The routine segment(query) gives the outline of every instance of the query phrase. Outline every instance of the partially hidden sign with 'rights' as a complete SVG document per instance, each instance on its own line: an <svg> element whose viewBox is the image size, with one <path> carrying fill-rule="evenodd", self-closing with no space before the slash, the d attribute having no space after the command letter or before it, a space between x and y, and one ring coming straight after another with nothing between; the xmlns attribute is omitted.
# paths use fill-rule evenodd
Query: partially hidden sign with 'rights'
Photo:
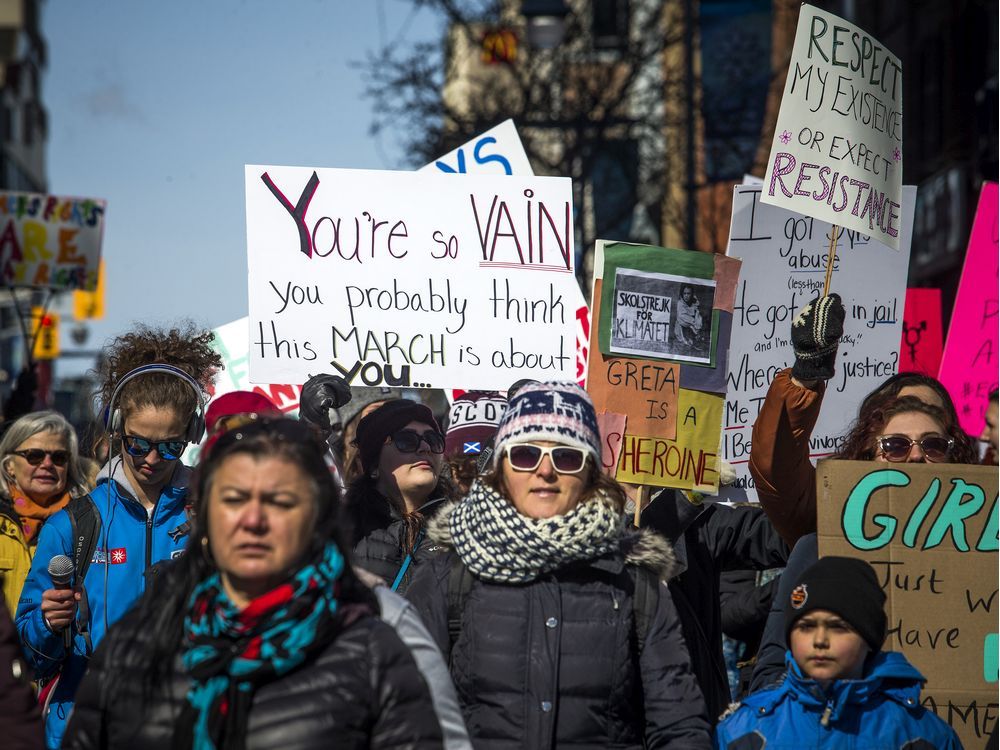
<svg viewBox="0 0 1000 750"><path fill-rule="evenodd" d="M966 748L983 748L997 721L998 656L1000 652L997 623L1000 604L998 589L998 475L995 466L899 463L895 464L833 460L818 463L817 470L819 554L859 557L871 563L887 596L888 636L883 649L903 652L927 680L921 702L956 729Z"/></svg>
<svg viewBox="0 0 1000 750"><path fill-rule="evenodd" d="M567 178L428 174L248 165L246 171L250 320L250 377L256 383L304 382L311 373L331 370L356 385L500 389L521 378L569 380L576 376L576 301L571 183Z"/></svg>

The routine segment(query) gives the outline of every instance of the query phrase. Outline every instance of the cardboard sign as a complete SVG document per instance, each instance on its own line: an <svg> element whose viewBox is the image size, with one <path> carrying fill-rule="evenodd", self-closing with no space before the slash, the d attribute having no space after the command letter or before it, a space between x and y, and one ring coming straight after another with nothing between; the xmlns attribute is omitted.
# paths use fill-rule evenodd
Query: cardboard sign
<svg viewBox="0 0 1000 750"><path fill-rule="evenodd" d="M900 371L918 372L933 377L937 377L942 355L943 341L941 306L941 293L940 289L910 288L906 290L900 354Z"/></svg>
<svg viewBox="0 0 1000 750"><path fill-rule="evenodd" d="M800 8L798 25L766 174L762 201L863 233L894 249L898 247L904 218L913 216L902 210L902 74L900 60L862 29L828 12L804 3Z"/></svg>
<svg viewBox="0 0 1000 750"><path fill-rule="evenodd" d="M66 290L73 289L96 290L97 282L106 204L103 200L72 198L30 193L0 192L0 282L5 286L30 286Z"/></svg>
<svg viewBox="0 0 1000 750"><path fill-rule="evenodd" d="M927 679L921 702L954 728L967 748L982 748L997 722L998 614L998 475L995 467L960 465L824 461L817 466L819 556L836 555L863 558L873 565L888 598L886 604L889 633L883 649L902 652Z"/></svg>
<svg viewBox="0 0 1000 750"><path fill-rule="evenodd" d="M724 378L738 262L724 256L598 240L595 257L591 337L587 387L598 413L606 412L623 417L621 425L607 421L608 434L601 434L617 459L615 478L635 484L674 487L713 493L718 490L718 454L723 406Z"/></svg>
<svg viewBox="0 0 1000 750"><path fill-rule="evenodd" d="M795 363L790 334L792 320L806 303L822 294L831 224L761 202L761 186L735 187L728 254L744 260L733 312L733 330L729 352L728 387L724 427L723 456L736 470L738 479L729 496L733 499L756 501L756 491L747 466L751 448L751 430L775 373ZM834 454L863 397L899 369L899 351L913 212L916 188L904 188L904 217L898 252L854 230L839 230L831 291L840 294L847 314L834 377L828 384L820 415L810 440L810 454L814 459Z"/></svg>
<svg viewBox="0 0 1000 750"><path fill-rule="evenodd" d="M449 174L525 175L532 175L533 171L512 119L508 119L498 125L418 170L423 173L434 172Z"/></svg>
<svg viewBox="0 0 1000 750"><path fill-rule="evenodd" d="M357 170L316 169L249 165L246 170L250 319L250 366L252 382L303 382L311 371L332 369L353 385L502 390L519 378L573 379L575 372L575 286L571 182L567 178L467 176L459 181L446 175Z"/></svg>
<svg viewBox="0 0 1000 750"><path fill-rule="evenodd" d="M957 408L962 428L975 437L982 433L988 393L998 386L998 259L998 187L996 183L985 183L982 189L941 363L939 378L949 391Z"/></svg>

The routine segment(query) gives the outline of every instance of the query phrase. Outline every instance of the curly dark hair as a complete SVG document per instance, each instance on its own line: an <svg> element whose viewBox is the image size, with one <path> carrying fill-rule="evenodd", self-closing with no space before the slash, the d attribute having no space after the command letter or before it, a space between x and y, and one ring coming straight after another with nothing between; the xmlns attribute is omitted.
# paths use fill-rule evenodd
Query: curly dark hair
<svg viewBox="0 0 1000 750"><path fill-rule="evenodd" d="M610 499L619 513L623 513L627 497L623 488L616 480L606 475L592 458L587 457L585 488L579 502L584 503L602 494ZM495 466L481 478L483 483L501 494L509 500L510 494L504 483L502 469L505 458L501 455Z"/></svg>
<svg viewBox="0 0 1000 750"><path fill-rule="evenodd" d="M100 375L100 387L95 395L104 410L108 407L117 384L127 373L141 366L153 364L169 364L185 372L201 385L203 391L208 390L217 372L223 368L222 358L211 346L215 336L212 331L197 328L190 320L180 326L167 329L138 325L129 332L113 340L104 349L104 362ZM115 404L125 419L138 408L150 406L172 409L186 420L195 412L199 403L191 387L175 376L163 373L151 373L129 381L121 390Z"/></svg>
<svg viewBox="0 0 1000 750"><path fill-rule="evenodd" d="M978 456L964 432L959 426L957 420L951 417L947 410L925 402L914 396L903 396L886 402L882 400L875 406L863 411L848 433L840 449L834 458L840 459L869 461L875 459L877 453L876 440L890 420L896 415L915 412L924 414L932 418L942 426L943 434L954 439L955 443L949 456L948 463L975 464L979 462Z"/></svg>
<svg viewBox="0 0 1000 750"><path fill-rule="evenodd" d="M938 396L946 419L941 423L948 427L948 435L956 440L952 453L954 463L976 463L957 456L977 455L977 450L972 440L959 426L960 422L953 400L944 385L935 378L916 372L901 372L890 377L869 393L861 403L857 419L849 431L840 452L842 453L850 440L876 412L883 410L891 403L896 400L903 389L910 387L927 387ZM841 458L850 458L850 456L837 455Z"/></svg>

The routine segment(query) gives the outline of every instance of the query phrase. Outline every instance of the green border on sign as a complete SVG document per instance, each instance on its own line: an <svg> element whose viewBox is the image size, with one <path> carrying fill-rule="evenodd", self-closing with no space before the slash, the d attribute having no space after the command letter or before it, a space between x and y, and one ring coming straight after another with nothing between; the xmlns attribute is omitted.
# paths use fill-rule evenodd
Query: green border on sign
<svg viewBox="0 0 1000 750"><path fill-rule="evenodd" d="M611 328L613 313L614 280L619 268L713 280L715 272L715 254L622 243L609 243L604 246L604 264L600 303L601 318L598 322L598 342L601 353L610 357L657 360L675 362L681 365L714 368L716 364L719 322L718 317L719 311L713 308L711 319L710 363L703 363L642 355L633 356L610 351Z"/></svg>

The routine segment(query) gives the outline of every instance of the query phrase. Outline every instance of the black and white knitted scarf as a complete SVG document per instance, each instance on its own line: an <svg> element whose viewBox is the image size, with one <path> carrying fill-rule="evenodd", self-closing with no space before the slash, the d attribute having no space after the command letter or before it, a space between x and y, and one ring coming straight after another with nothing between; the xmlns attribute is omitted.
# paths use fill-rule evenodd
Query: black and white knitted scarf
<svg viewBox="0 0 1000 750"><path fill-rule="evenodd" d="M511 502L495 491L476 481L465 499L454 508L449 519L449 527L455 550L470 571L481 579L503 583L525 583L570 562L597 558L619 545L626 521L608 498L600 496L582 503L566 514L545 519L533 519L520 514Z"/></svg>

